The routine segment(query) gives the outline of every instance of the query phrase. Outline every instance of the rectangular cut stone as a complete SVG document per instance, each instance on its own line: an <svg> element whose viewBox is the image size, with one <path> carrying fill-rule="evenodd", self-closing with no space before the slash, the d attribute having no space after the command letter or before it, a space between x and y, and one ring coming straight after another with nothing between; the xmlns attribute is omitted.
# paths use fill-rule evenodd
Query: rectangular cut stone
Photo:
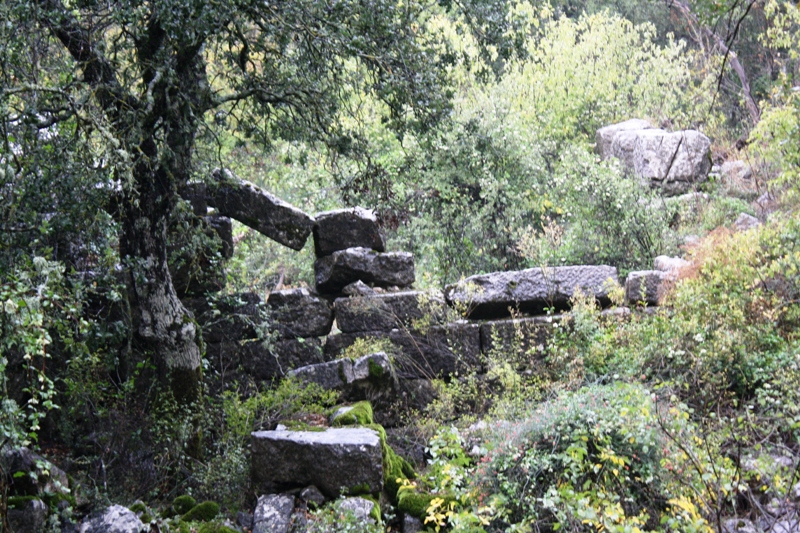
<svg viewBox="0 0 800 533"><path fill-rule="evenodd" d="M269 342L257 341L245 342L242 346L241 357L243 369L247 375L257 382L268 381L284 377L290 370L313 364L325 362L322 356L322 341L317 338L307 338L303 339L280 339Z"/></svg>
<svg viewBox="0 0 800 533"><path fill-rule="evenodd" d="M383 489L382 451L379 437L376 431L366 428L330 428L324 431L258 431L251 434L252 477L257 493L272 493L314 485L329 498L336 498L344 491L357 489L361 492L377 493Z"/></svg>
<svg viewBox="0 0 800 533"><path fill-rule="evenodd" d="M609 266L566 266L568 267L534 268L520 271L500 272L473 276L445 289L448 303L465 309L470 318L503 318L510 315L509 308L533 314L540 314L547 308L566 309L577 288L594 297L603 305L609 304L609 289L619 281L616 268Z"/></svg>
<svg viewBox="0 0 800 533"><path fill-rule="evenodd" d="M215 343L254 339L258 337L256 329L261 324L266 321L265 307L257 293L247 292L224 297L212 301L201 298L183 299L184 303L193 313L202 330L203 339L207 343Z"/></svg>
<svg viewBox="0 0 800 533"><path fill-rule="evenodd" d="M637 271L629 273L625 284L625 290L626 302L631 305L644 304L650 306L657 306L667 287L666 283L674 277L671 273L658 270L652 270L650 271Z"/></svg>
<svg viewBox="0 0 800 533"><path fill-rule="evenodd" d="M325 336L330 332L333 321L333 309L330 303L324 299L312 294L304 288L275 291L270 293L267 303L272 328L283 338L313 337Z"/></svg>
<svg viewBox="0 0 800 533"><path fill-rule="evenodd" d="M296 250L302 249L313 229L315 220L308 214L251 183L235 176L230 171L217 169L213 174L213 183L209 183L207 189L207 203L217 209L220 214L233 218L281 244Z"/></svg>
<svg viewBox="0 0 800 533"><path fill-rule="evenodd" d="M480 328L481 336L481 349L484 354L494 352L499 354L512 352L519 353L523 352L528 353L544 354L546 350L546 345L553 332L552 322L546 323L539 317L528 317L524 318L493 321L483 323Z"/></svg>
<svg viewBox="0 0 800 533"><path fill-rule="evenodd" d="M393 359L397 377L403 379L419 378L448 377L457 371L462 372L468 369L480 367L480 325L475 323L459 322L446 325L428 328L423 332L411 332L406 330L394 329L390 331L378 331L354 333L344 333L328 336L325 347L325 358L335 358L359 338L374 339L388 339L394 347Z"/></svg>
<svg viewBox="0 0 800 533"><path fill-rule="evenodd" d="M385 241L374 212L358 207L319 213L315 215L316 223L313 232L316 256L321 257L329 255L337 251L355 247L364 247L380 252L385 251Z"/></svg>
<svg viewBox="0 0 800 533"><path fill-rule="evenodd" d="M340 298L335 301L335 309L337 325L342 332L376 331L389 331L396 328L412 329L442 324L445 318L446 310L442 294L417 291L400 292Z"/></svg>
<svg viewBox="0 0 800 533"><path fill-rule="evenodd" d="M357 281L361 281L369 285L384 287L396 286L403 288L413 284L415 277L413 254L405 252L397 252L381 253L365 248L349 248L318 259L314 262L316 289L323 294L332 294L339 293L346 286Z"/></svg>

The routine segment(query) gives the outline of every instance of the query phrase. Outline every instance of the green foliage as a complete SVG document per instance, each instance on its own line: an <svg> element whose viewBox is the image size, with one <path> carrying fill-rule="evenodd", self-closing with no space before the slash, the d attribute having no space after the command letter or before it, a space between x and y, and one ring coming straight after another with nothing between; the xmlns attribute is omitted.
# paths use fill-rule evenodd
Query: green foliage
<svg viewBox="0 0 800 533"><path fill-rule="evenodd" d="M205 501L195 506L186 513L182 515L181 520L187 522L199 521L202 522L208 522L214 519L219 513L220 507L218 503L211 501Z"/></svg>
<svg viewBox="0 0 800 533"><path fill-rule="evenodd" d="M384 533L384 527L381 523L380 516L376 517L372 516L372 520L364 520L356 517L351 510L343 509L339 507L340 499L318 510L312 511L308 516L308 523L305 530L309 533L325 533L329 532L338 533ZM380 512L378 504L376 504L373 512L376 510Z"/></svg>
<svg viewBox="0 0 800 533"><path fill-rule="evenodd" d="M486 444L488 452L476 469L474 486L479 501L492 498L496 514L491 531L534 525L580 532L587 526L614 531L657 526L665 509L657 502L679 497L692 498L695 492L688 486L671 485L666 463L683 453L661 432L661 426L668 424L677 438L687 439L691 432L682 415L677 411L666 418L652 402L649 392L639 387L619 384L607 387L592 387L565 394L536 408L527 418L517 423L496 425Z"/></svg>
<svg viewBox="0 0 800 533"><path fill-rule="evenodd" d="M237 533L237 530L226 526L222 523L216 522L208 522L203 524L197 529L197 533Z"/></svg>

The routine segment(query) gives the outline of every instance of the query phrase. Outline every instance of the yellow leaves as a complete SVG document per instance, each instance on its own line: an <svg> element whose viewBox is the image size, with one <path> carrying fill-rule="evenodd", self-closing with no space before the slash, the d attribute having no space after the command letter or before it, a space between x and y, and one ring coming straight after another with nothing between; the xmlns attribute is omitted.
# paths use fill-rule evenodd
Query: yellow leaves
<svg viewBox="0 0 800 533"><path fill-rule="evenodd" d="M440 531L442 527L446 525L449 518L455 515L456 502L450 500L445 506L445 500L442 498L434 498L430 503L426 511L426 517L423 524L433 524L436 532Z"/></svg>

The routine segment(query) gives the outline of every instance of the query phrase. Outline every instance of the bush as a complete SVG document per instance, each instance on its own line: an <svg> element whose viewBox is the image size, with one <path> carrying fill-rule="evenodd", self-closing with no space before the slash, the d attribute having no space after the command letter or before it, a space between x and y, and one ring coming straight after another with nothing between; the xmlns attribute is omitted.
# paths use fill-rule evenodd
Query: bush
<svg viewBox="0 0 800 533"><path fill-rule="evenodd" d="M688 441L691 430L680 411L660 412L647 390L637 386L617 384L610 386L595 386L564 394L555 400L543 404L518 423L501 423L494 426L486 444L488 451L475 471L474 486L477 502L493 504L497 516L490 527L491 531L503 531L524 525L570 531L601 530L620 531L638 528L657 528L662 518L676 515L677 504L667 503L680 498L697 509L703 505L695 495L696 487L687 479L680 484L673 483L666 465L673 461L682 474L689 465L672 439ZM667 438L663 429L669 425L671 438Z"/></svg>

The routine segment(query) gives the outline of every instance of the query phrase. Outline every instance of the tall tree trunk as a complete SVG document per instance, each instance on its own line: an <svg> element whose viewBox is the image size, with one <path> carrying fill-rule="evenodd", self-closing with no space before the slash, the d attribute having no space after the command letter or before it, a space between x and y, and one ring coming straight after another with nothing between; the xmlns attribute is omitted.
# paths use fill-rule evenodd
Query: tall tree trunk
<svg viewBox="0 0 800 533"><path fill-rule="evenodd" d="M142 344L152 352L162 382L180 404L192 404L201 396L201 354L198 339L199 332L192 317L178 298L169 272L167 254L167 231L168 221L176 195L167 185L171 182L162 170L151 171L144 165L138 165L136 182L150 185L141 188L139 197L122 205L122 232L120 238L120 254L129 271L129 290L135 333Z"/></svg>

